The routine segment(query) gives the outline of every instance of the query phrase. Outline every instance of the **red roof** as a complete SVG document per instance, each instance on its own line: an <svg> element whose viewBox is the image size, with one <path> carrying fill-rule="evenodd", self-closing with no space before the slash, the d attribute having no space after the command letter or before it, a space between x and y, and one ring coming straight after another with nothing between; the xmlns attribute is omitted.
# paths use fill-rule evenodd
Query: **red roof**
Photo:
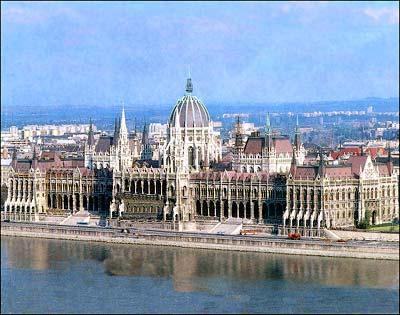
<svg viewBox="0 0 400 315"><path fill-rule="evenodd" d="M368 157L364 155L365 156L352 156L348 159L348 163L351 164L353 174L360 175L360 166L362 171L363 170Z"/></svg>
<svg viewBox="0 0 400 315"><path fill-rule="evenodd" d="M245 154L260 154L262 153L262 149L264 146L264 138L260 138L249 138L248 139L245 146L244 151Z"/></svg>
<svg viewBox="0 0 400 315"><path fill-rule="evenodd" d="M244 149L244 153L247 154L261 154L262 150L265 146L266 145L264 137L249 137L247 141ZM272 144L277 154L283 153L287 153L292 154L292 145L289 138L287 137L280 136L278 137L272 137Z"/></svg>
<svg viewBox="0 0 400 315"><path fill-rule="evenodd" d="M290 140L287 138L280 138L276 139L273 139L273 143L276 153L289 153L291 156L292 152L292 146Z"/></svg>
<svg viewBox="0 0 400 315"><path fill-rule="evenodd" d="M330 155L335 160L344 155L361 155L361 148L359 147L344 147L346 148L342 148L338 151L332 151ZM364 152L369 155L370 155L374 160L376 156L381 156L387 154L386 150L384 148L380 147L366 147L368 148L364 148Z"/></svg>

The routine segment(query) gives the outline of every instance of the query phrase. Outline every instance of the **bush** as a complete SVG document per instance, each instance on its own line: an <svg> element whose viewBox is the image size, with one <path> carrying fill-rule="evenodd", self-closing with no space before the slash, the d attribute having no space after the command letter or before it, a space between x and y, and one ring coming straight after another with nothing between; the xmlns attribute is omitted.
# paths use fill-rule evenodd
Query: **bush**
<svg viewBox="0 0 400 315"><path fill-rule="evenodd" d="M365 213L365 218L359 221L357 228L364 229L366 229L370 227L371 212L370 210L366 210Z"/></svg>

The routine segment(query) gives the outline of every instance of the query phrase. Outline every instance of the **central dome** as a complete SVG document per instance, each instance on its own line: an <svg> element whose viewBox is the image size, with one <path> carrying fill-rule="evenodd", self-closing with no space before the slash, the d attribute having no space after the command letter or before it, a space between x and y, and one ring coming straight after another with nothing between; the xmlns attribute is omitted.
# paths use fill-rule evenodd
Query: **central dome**
<svg viewBox="0 0 400 315"><path fill-rule="evenodd" d="M193 89L191 79L188 78L186 88L186 95L178 100L171 114L170 119L170 125L171 127L179 125L181 127L186 127L190 128L197 127L209 127L210 123L210 117L208 112L206 108L202 102L196 97L191 95Z"/></svg>

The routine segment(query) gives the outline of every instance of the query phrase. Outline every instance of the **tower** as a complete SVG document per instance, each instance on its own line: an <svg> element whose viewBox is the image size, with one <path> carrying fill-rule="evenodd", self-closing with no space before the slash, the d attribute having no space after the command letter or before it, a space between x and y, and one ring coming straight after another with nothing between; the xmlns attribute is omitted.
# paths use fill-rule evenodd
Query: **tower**
<svg viewBox="0 0 400 315"><path fill-rule="evenodd" d="M84 154L85 159L84 164L85 162L85 167L92 168L93 168L93 163L95 148L95 142L93 130L92 121L90 117L90 122L88 136L87 142L85 143Z"/></svg>
<svg viewBox="0 0 400 315"><path fill-rule="evenodd" d="M239 154L242 153L243 149L244 146L242 133L243 133L239 115L237 115L237 120L235 126L235 153Z"/></svg>
<svg viewBox="0 0 400 315"><path fill-rule="evenodd" d="M34 146L34 149L33 154L31 167L34 169L36 169L38 166L38 162L36 150L36 146Z"/></svg>
<svg viewBox="0 0 400 315"><path fill-rule="evenodd" d="M323 177L324 165L324 161L323 156L322 147L320 147L319 152L319 159L318 174L321 176L319 177Z"/></svg>
<svg viewBox="0 0 400 315"><path fill-rule="evenodd" d="M298 116L297 114L296 122L295 133L294 142L295 148L297 152L295 153L299 153L301 145L300 131L299 129Z"/></svg>
<svg viewBox="0 0 400 315"><path fill-rule="evenodd" d="M144 125L142 137L142 142L141 159L144 160L151 160L152 158L152 149L149 141L149 137L148 133L147 124L145 123Z"/></svg>
<svg viewBox="0 0 400 315"><path fill-rule="evenodd" d="M114 142L115 150L116 157L118 162L116 164L118 172L126 168L132 166L132 156L128 136L128 130L126 124L124 105L122 105L122 111L120 120L116 129L117 131L116 138L116 142Z"/></svg>
<svg viewBox="0 0 400 315"><path fill-rule="evenodd" d="M294 147L293 154L295 154L297 165L302 165L304 162L306 153L304 148L301 142L301 136L298 119L298 114L296 118L296 123L294 141Z"/></svg>
<svg viewBox="0 0 400 315"><path fill-rule="evenodd" d="M269 113L268 112L266 118L265 137L265 145L267 156L270 157L272 149L272 131L270 121Z"/></svg>

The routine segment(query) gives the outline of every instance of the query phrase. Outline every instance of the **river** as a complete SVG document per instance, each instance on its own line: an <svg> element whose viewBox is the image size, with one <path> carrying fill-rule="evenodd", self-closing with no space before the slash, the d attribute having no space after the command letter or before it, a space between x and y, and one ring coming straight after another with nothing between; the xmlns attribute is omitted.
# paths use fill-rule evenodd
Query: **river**
<svg viewBox="0 0 400 315"><path fill-rule="evenodd" d="M257 253L251 253L165 247L81 242L1 236L1 313L194 313L383 313L399 313L399 262L359 259L319 257Z"/></svg>

